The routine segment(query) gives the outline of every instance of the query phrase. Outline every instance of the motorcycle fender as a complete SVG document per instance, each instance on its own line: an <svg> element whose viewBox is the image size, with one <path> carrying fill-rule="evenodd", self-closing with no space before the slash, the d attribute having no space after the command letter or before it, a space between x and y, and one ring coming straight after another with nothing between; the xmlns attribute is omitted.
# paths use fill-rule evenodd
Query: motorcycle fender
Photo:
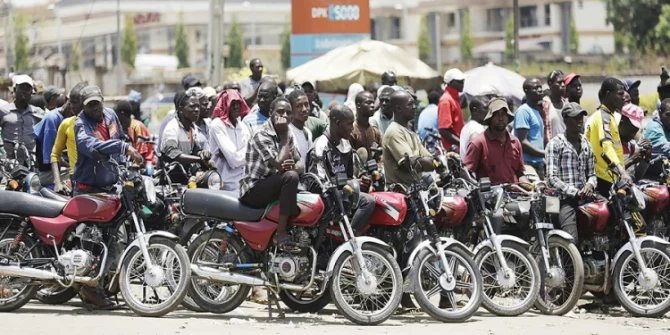
<svg viewBox="0 0 670 335"><path fill-rule="evenodd" d="M547 234L547 240L553 236L557 236L566 240L572 243L574 243L574 238L568 233L562 230L558 229L552 229L554 230L550 230Z"/></svg>
<svg viewBox="0 0 670 335"><path fill-rule="evenodd" d="M327 268L326 275L329 279L337 261L343 253L348 252L353 253L353 248L350 241L345 243L341 245L335 250L330 258ZM361 247L362 246L367 243L373 243L379 245L388 250L392 252L394 259L397 259L397 255L395 251L391 246L379 239L371 237L363 236L355 238L360 242Z"/></svg>
<svg viewBox="0 0 670 335"><path fill-rule="evenodd" d="M641 248L643 244L649 242L653 242L661 244L665 246L670 246L670 242L664 240L664 239L654 236L647 236L641 237L635 239L635 243L638 248ZM627 251L632 251L632 246L630 241L618 250L612 261L611 271L614 271L615 264L623 253Z"/></svg>
<svg viewBox="0 0 670 335"><path fill-rule="evenodd" d="M502 245L506 241L512 241L520 244L526 248L529 248L530 246L527 242L522 239L515 236L509 235L497 235L497 237ZM494 249L492 241L489 239L486 240L477 245L473 252L475 255L484 248L487 247L491 249Z"/></svg>
<svg viewBox="0 0 670 335"><path fill-rule="evenodd" d="M420 255L424 249L433 254L437 254L437 252L428 239L419 244L411 253L407 261L406 266L403 270L404 273L409 270L405 276L405 279L403 285L403 293L413 293L415 290L415 283L410 279L415 277L413 271L419 270L412 266L416 258ZM441 246L440 250L444 250L453 245L473 258L474 254L462 243L452 238L442 237L440 239L443 243Z"/></svg>
<svg viewBox="0 0 670 335"><path fill-rule="evenodd" d="M192 234L194 234L199 228L199 226L204 226L204 223L197 219L190 218L186 218L181 229L179 238L180 240L180 244L185 245L189 240Z"/></svg>

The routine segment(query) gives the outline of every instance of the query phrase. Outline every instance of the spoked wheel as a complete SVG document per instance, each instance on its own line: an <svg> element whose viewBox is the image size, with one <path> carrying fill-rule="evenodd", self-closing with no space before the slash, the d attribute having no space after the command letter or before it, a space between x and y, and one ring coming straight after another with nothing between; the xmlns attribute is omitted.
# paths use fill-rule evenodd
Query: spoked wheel
<svg viewBox="0 0 670 335"><path fill-rule="evenodd" d="M197 278L192 278L189 284L189 295L197 305L206 311L213 313L227 313L235 309L241 305L249 294L252 286L244 285L233 285L224 283L214 282L205 279ZM243 245L236 236L227 236L227 247L225 253L219 257L221 243L226 233L222 231L218 230L211 233L204 233L199 235L189 246L188 254L193 263L204 262L208 262L213 263L219 260L223 263L232 263L236 264L245 263L251 263L251 256L247 253L242 251Z"/></svg>
<svg viewBox="0 0 670 335"><path fill-rule="evenodd" d="M422 257L414 261L415 271L410 272L416 277L410 279L415 283L414 295L422 310L435 319L444 322L461 322L470 318L480 308L482 297L482 280L478 270L472 258L464 252L456 248L449 248L444 251L452 277L448 277L439 255L428 252L423 253Z"/></svg>
<svg viewBox="0 0 670 335"><path fill-rule="evenodd" d="M560 237L553 237L548 240L549 254L549 266L545 265L542 257L537 255L536 260L541 270L542 278L544 286L535 305L543 314L552 315L563 315L571 311L576 305L583 292L584 280L584 268L582 259L576 246L572 243Z"/></svg>
<svg viewBox="0 0 670 335"><path fill-rule="evenodd" d="M368 243L363 245L362 250L365 266L364 270L359 268L355 255L349 252L343 253L337 261L333 270L330 293L334 303L340 312L349 320L360 325L376 325L382 323L392 316L399 304L402 296L402 272L394 257L382 247Z"/></svg>
<svg viewBox="0 0 670 335"><path fill-rule="evenodd" d="M155 317L164 315L174 310L182 301L187 292L187 286L190 279L190 264L187 253L180 245L168 239L156 237L146 246L152 265L148 269L142 251L136 247L128 253L121 266L119 286L123 297L128 307L140 316L150 316Z"/></svg>
<svg viewBox="0 0 670 335"><path fill-rule="evenodd" d="M518 316L529 310L538 298L540 286L540 272L537 264L528 251L521 245L515 242L505 241L502 247L503 258L510 271L505 272L496 254L492 249L485 247L476 254L475 261L482 276L484 292L482 304L489 312L502 316Z"/></svg>
<svg viewBox="0 0 670 335"><path fill-rule="evenodd" d="M634 316L659 317L670 311L670 256L665 246L640 247L640 253L647 269L644 273L640 270L640 266L632 251L627 251L622 254L614 266L614 291L618 300L626 310Z"/></svg>
<svg viewBox="0 0 670 335"><path fill-rule="evenodd" d="M27 303L33 298L40 287L36 285L31 285L30 279L0 276L0 312L7 312L17 310ZM13 256L19 256L23 259L40 258L41 254L35 246L34 240L28 235L24 235L18 250ZM10 249L14 241L15 232L8 231L0 242L0 254L4 255L8 255Z"/></svg>
<svg viewBox="0 0 670 335"><path fill-rule="evenodd" d="M320 311L331 302L330 292L327 289L321 294L315 291L309 292L296 292L283 290L279 292L279 299L290 309L302 313L316 313Z"/></svg>

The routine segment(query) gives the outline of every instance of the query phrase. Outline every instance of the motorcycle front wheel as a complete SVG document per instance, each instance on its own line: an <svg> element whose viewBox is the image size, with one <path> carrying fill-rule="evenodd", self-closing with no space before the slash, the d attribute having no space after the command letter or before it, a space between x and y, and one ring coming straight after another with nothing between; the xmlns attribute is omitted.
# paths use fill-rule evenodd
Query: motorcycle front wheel
<svg viewBox="0 0 670 335"><path fill-rule="evenodd" d="M537 256L536 260L542 269L541 271L544 288L537 300L535 305L544 315L563 315L571 311L577 304L583 292L584 280L584 265L579 251L575 245L569 241L559 237L553 237L548 240L549 264L544 264L542 256Z"/></svg>
<svg viewBox="0 0 670 335"><path fill-rule="evenodd" d="M452 246L444 251L453 278L447 278L445 269L439 255L428 252L424 252L411 266L417 270L409 272L414 276L410 280L415 283L414 295L422 310L435 319L444 322L461 322L467 320L474 315L481 305L482 297L482 279L475 263L468 254Z"/></svg>
<svg viewBox="0 0 670 335"><path fill-rule="evenodd" d="M483 307L495 315L504 316L517 316L523 314L531 308L538 298L540 289L540 272L537 264L529 252L521 244L511 241L504 241L501 246L504 259L510 271L506 274L503 269L496 253L490 247L485 247L476 254L475 260L482 277L484 291L482 302Z"/></svg>
<svg viewBox="0 0 670 335"><path fill-rule="evenodd" d="M146 247L152 264L151 268L147 268L144 256L140 248L136 247L129 251L122 264L120 272L119 285L121 293L127 305L132 311L141 316L159 317L171 312L181 304L187 292L191 272L189 258L183 247L171 240L155 236Z"/></svg>
<svg viewBox="0 0 670 335"><path fill-rule="evenodd" d="M613 287L616 298L628 312L637 317L659 317L665 315L670 309L670 255L666 245L651 245L640 247L640 253L647 269L645 274L640 271L640 265L632 251L626 251L619 257L614 265L613 280Z"/></svg>
<svg viewBox="0 0 670 335"><path fill-rule="evenodd" d="M349 320L359 325L376 325L382 323L392 316L399 305L402 297L402 288L403 280L401 270L395 259L390 253L380 246L369 243L362 245L362 253L365 260L365 268L360 270L355 255L350 252L345 252L339 256L332 273L332 279L330 287L330 294L338 310ZM368 272L365 276L363 271Z"/></svg>

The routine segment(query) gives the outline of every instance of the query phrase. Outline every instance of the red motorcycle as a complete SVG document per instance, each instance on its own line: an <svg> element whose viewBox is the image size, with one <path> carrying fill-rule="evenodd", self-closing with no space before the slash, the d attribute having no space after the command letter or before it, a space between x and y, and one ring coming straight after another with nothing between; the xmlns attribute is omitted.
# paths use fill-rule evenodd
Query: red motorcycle
<svg viewBox="0 0 670 335"><path fill-rule="evenodd" d="M643 180L637 183L646 197L646 208L642 213L644 219L647 225L647 231L648 235L660 237L668 241L667 229L670 218L670 193L668 188L670 184L670 161L662 156L659 156L648 163L653 166L657 161L662 161L662 172L657 181L647 180Z"/></svg>

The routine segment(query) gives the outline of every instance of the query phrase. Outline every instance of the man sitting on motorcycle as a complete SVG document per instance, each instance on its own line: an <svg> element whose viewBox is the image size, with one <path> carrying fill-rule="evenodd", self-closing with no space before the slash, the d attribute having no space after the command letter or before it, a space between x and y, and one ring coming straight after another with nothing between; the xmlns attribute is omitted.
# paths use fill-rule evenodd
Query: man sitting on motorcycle
<svg viewBox="0 0 670 335"><path fill-rule="evenodd" d="M196 87L191 88L184 92L178 93L175 99L175 105L177 116L167 124L161 138L160 144L161 160L168 163L175 161L187 166L200 163L205 166L210 166L211 152L203 150L204 140L203 135L200 134L195 124L200 115L200 104L201 90ZM189 181L181 179L179 176L170 176L173 182L185 184Z"/></svg>
<svg viewBox="0 0 670 335"><path fill-rule="evenodd" d="M332 177L336 174L341 173L346 173L348 180L354 179L354 154L351 144L348 139L353 129L354 117L353 113L346 105L338 104L330 110L329 118L330 122L329 129L314 142L314 146L308 154L308 171L315 173L321 177L329 176ZM352 230L356 236L360 236L373 213L375 206L375 201L373 197L366 193L360 193L359 203L352 220ZM366 178L360 178L361 191L366 192L369 188L370 184L370 180ZM323 157L326 152L325 159L321 160L313 159L314 156L319 157Z"/></svg>
<svg viewBox="0 0 670 335"><path fill-rule="evenodd" d="M670 97L662 101L657 114L655 113L651 120L647 124L644 130L644 137L650 140L652 145L652 153L655 157L659 155L670 159ZM651 165L647 171L646 176L656 178L660 175L663 162L658 162L652 166Z"/></svg>
<svg viewBox="0 0 670 335"><path fill-rule="evenodd" d="M583 136L583 130L584 118L587 114L578 103L572 102L564 105L561 112L566 128L565 134L560 134L551 139L547 146L546 152L547 180L550 188L556 192L561 200L561 204L559 216L559 222L562 229L571 235L577 244L578 234L576 218L576 209L579 205L579 200L588 200L592 197L597 186L597 180L595 172L595 158L590 144Z"/></svg>
<svg viewBox="0 0 670 335"><path fill-rule="evenodd" d="M648 139L644 138L637 142L635 139L639 132L644 118L644 112L642 108L631 103L625 104L620 113L614 114L617 121L623 149L624 164L629 174L637 180L642 179L646 172L649 166L647 160L650 156L652 147L651 143Z"/></svg>
<svg viewBox="0 0 670 335"><path fill-rule="evenodd" d="M300 157L289 128L292 118L292 108L290 103L285 97L278 97L271 103L269 114L270 120L257 128L250 141L246 157L245 176L240 182L240 201L249 207L262 208L279 199L280 211L274 242L281 250L289 252L300 250L288 237L286 232L290 216L298 214L297 199L299 175L303 170L303 165L300 161L293 160Z"/></svg>

